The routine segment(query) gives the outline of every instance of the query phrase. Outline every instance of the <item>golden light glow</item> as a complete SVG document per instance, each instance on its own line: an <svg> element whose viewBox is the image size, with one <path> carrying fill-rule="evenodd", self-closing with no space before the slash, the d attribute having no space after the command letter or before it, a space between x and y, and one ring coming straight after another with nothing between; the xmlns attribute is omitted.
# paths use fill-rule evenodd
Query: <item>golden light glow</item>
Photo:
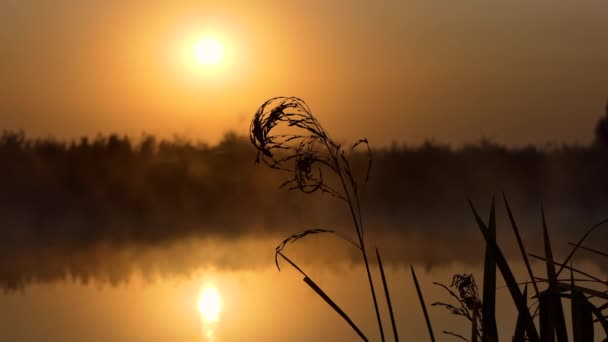
<svg viewBox="0 0 608 342"><path fill-rule="evenodd" d="M212 65L216 65L220 63L223 59L224 55L224 48L220 42L216 38L210 37L205 37L195 42L192 47L192 53L193 57L197 63L208 66Z"/></svg>
<svg viewBox="0 0 608 342"><path fill-rule="evenodd" d="M219 319L222 304L221 297L218 291L215 287L209 286L202 290L198 302L198 308L200 312L203 319L207 322L217 322Z"/></svg>

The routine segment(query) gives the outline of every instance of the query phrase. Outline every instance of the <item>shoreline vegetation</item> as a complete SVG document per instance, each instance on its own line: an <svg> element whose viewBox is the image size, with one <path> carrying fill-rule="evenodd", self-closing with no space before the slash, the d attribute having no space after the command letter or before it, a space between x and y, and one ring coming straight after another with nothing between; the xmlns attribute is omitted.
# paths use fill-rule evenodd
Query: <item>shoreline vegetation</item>
<svg viewBox="0 0 608 342"><path fill-rule="evenodd" d="M181 138L166 140L149 136L138 139L115 135L101 136L74 141L28 138L24 132L4 131L0 136L0 213L5 227L0 252L0 288L12 291L35 282L49 282L66 279L67 275L77 280L107 279L106 270L112 269L112 281L128 278L128 271L117 267L108 256L126 250L145 250L191 239L212 238L230 243L244 236L283 237L305 227L326 229L331 228L341 233L352 232L348 208L328 194L317 196L278 190L279 185L290 179L283 173L254 164L255 150L248 137L230 133L218 144L210 145ZM452 244L479 245L484 242L472 218L466 201L469 197L483 213L489 210L489 196L505 191L521 225L520 230L529 250L536 253L544 248L539 235L541 205L545 210L553 233L554 254L561 255L568 252L568 242L575 242L586 228L602 219L608 210L608 151L603 144L510 148L483 139L478 143L455 148L430 142L415 146L398 145L367 149L362 145L349 155L353 177L365 179L369 163L368 152L372 154L372 167L366 185L358 188L368 238L380 242L382 262L386 265L406 266L410 263L433 267L454 261L466 264L479 263L485 251L471 248L453 249ZM600 251L608 237L605 230L597 230L587 247ZM519 248L513 243L500 245L507 258L517 257ZM353 253L337 261L357 265L361 262ZM497 215L498 226L509 226L506 215ZM334 187L336 179L327 172L325 180ZM602 257L588 253L585 257L601 263ZM502 201L497 201L497 211L505 213ZM249 267L246 260L233 267ZM508 234L498 234L499 243ZM93 271L83 265L97 265Z"/></svg>
<svg viewBox="0 0 608 342"><path fill-rule="evenodd" d="M596 323L600 325L608 341L608 322L601 311L608 308L607 282L576 268L572 258L580 248L604 257L608 254L584 246L585 240L597 229L607 224L608 220L600 221L587 230L573 243L567 257L558 263L555 259L544 209L541 205L543 257L528 253L507 198L503 192L502 197L517 244L529 276L523 283L518 283L497 240L496 204L493 197L487 223L480 215L473 202L468 200L476 225L485 242L485 254L483 264L483 292L480 297L473 275L455 274L450 286L434 283L444 288L457 304L438 302L434 303L471 322L470 339L457 332L443 331L447 335L470 342L499 340L496 318L496 294L497 272L502 276L517 311L517 322L511 337L512 341L544 342L549 341L568 342L568 329L574 342L594 341ZM364 233L360 188L366 186L373 161L372 152L366 139L357 140L350 148L334 142L303 100L295 97L277 97L266 101L255 114L250 127L250 141L257 150L256 161L285 174L287 179L280 187L308 194L318 193L327 194L347 207L351 217L352 229L350 233L327 229L307 229L290 235L277 246L275 252L276 267L280 270L280 260L287 263L301 274L304 282L344 320L363 341L369 340L363 331L299 265L287 255L286 248L291 244L312 235L332 233L358 249L369 281L369 293L377 319L377 326L381 341L399 339L388 283L384 272L379 249L374 249L380 275L372 274L369 261L373 256ZM411 265L412 277L426 322L430 340L435 341L433 325L429 317L423 292ZM355 176L352 150L362 146L367 159L365 173ZM530 265L529 256L543 260L546 266L546 275L535 275ZM392 329L392 337L388 331L389 324L382 321L378 302L385 299ZM570 301L571 322L567 325L563 301ZM377 287L372 279L381 277L384 293ZM583 280L575 279L574 273L583 276ZM600 153L605 157L606 150L600 149ZM588 280L595 283L588 286Z"/></svg>

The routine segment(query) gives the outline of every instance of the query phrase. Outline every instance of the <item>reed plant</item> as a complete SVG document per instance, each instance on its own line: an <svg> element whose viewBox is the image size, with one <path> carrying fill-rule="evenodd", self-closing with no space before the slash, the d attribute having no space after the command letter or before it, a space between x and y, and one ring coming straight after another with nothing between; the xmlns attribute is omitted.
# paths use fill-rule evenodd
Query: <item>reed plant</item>
<svg viewBox="0 0 608 342"><path fill-rule="evenodd" d="M541 210L544 257L526 252L518 227L507 198L503 192L503 200L529 279L521 283L517 281L501 249L496 242L496 222L494 200L492 202L488 224L484 222L472 202L469 203L478 227L486 243L486 256L483 270L484 274L483 301L477 294L477 286L472 275L455 275L450 286L434 283L445 289L457 304L438 302L432 304L449 309L453 314L462 316L471 321L472 327L470 339L452 331L443 331L448 334L466 341L498 341L496 322L496 269L500 271L518 313L516 325L512 334L512 341L553 341L564 342L569 341L568 326L562 300L570 300L570 335L573 342L596 341L594 324L600 324L605 336L601 340L608 341L608 326L602 311L608 308L608 288L598 290L591 286L582 286L581 283L605 287L608 283L598 277L573 267L572 258L578 250L585 250L605 258L607 254L582 245L592 232L608 222L604 220L594 225L585 232L578 242L569 244L573 247L562 263L555 262L545 212ZM529 257L544 261L547 276L541 277L535 275L530 264ZM570 270L570 278L558 278L565 269ZM528 285L532 285L533 295L528 297ZM574 273L581 274L583 278L574 279Z"/></svg>
<svg viewBox="0 0 608 342"><path fill-rule="evenodd" d="M367 247L365 241L359 186L368 179L371 166L371 152L367 139L361 139L351 146L349 152L362 147L366 148L368 155L368 166L363 180L358 180L353 171L349 157L342 145L336 143L325 130L304 101L295 97L277 97L266 101L255 113L250 129L250 140L258 151L256 162L262 162L272 168L286 173L288 178L280 187L292 190L298 190L304 193L314 193L319 192L329 194L346 204L350 213L355 237L332 230L320 229L307 230L289 236L276 248L275 259L278 265L279 256L287 261L304 276L304 281L332 307L353 329L364 341L368 339L342 309L294 262L287 257L284 250L287 245L312 234L327 233L336 235L353 245L359 250L364 263L381 339L385 342L385 336L380 314L377 295L372 276ZM388 294L388 286L383 276L384 291Z"/></svg>
<svg viewBox="0 0 608 342"><path fill-rule="evenodd" d="M548 342L553 341L568 342L568 332L562 300L570 300L571 314L570 332L574 342L594 341L594 325L599 323L608 335L608 325L602 311L608 308L608 293L580 283L608 286L607 282L574 267L572 258L579 249L604 257L608 254L582 245L593 231L608 222L602 221L587 230L579 241L571 244L572 248L566 259L560 263L555 262L544 212L541 210L544 256L529 254L526 250L507 198L503 193L503 200L529 279L521 283L518 282L496 239L496 211L493 199L487 224L481 217L473 203L469 202L475 222L485 241L482 295L472 274L455 275L450 285L436 284L446 290L455 303L436 302L431 305L448 309L452 313L465 318L472 324L469 335L444 330L447 335L467 341L498 342L499 338L496 314L497 269L502 276L517 311L517 323L512 334L512 341ZM361 139L347 149L332 140L305 102L297 97L277 97L267 100L255 113L250 129L250 140L257 150L256 162L285 173L288 179L280 187L307 193L326 193L345 203L352 218L353 235L327 229L310 229L290 235L277 246L275 253L276 266L280 269L279 259L283 259L303 276L303 281L333 309L363 341L368 341L367 336L335 301L294 261L285 254L287 246L308 236L319 234L334 234L359 250L366 272L381 341L386 341L379 306L379 294L374 284L365 237L361 206L360 187L366 183L372 166L371 150L366 139ZM376 256L395 342L399 340L397 327L387 281L382 264L380 253L376 248ZM365 177L356 177L350 161L351 152L358 148L365 148L368 158ZM411 266L411 274L425 319L430 340L435 341L431 320L415 270ZM544 260L547 276L539 277L534 274L530 265L529 257ZM566 280L558 277L565 270L570 270L570 278ZM532 286L533 295L528 299L528 285ZM583 277L575 280L574 273Z"/></svg>

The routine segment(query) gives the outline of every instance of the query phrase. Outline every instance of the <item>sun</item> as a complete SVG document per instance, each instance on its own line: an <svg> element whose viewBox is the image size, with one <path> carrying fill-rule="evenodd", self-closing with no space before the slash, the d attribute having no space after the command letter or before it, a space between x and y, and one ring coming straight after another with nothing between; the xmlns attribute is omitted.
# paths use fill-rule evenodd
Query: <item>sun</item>
<svg viewBox="0 0 608 342"><path fill-rule="evenodd" d="M209 323L216 322L219 320L222 304L221 296L216 288L211 286L209 286L202 289L198 302L198 308L204 321Z"/></svg>
<svg viewBox="0 0 608 342"><path fill-rule="evenodd" d="M220 41L213 37L204 37L194 42L191 50L193 59L197 64L208 66L217 65L221 63L224 57L224 48Z"/></svg>

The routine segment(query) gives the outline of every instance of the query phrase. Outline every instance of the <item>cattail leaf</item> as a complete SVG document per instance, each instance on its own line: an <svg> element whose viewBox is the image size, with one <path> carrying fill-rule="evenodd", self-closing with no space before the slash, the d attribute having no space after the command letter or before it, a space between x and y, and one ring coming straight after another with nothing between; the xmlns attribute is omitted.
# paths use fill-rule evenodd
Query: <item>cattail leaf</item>
<svg viewBox="0 0 608 342"><path fill-rule="evenodd" d="M320 288L313 280L308 277L304 277L304 282L312 289L331 307L342 317L361 338L364 341L368 341L367 337L363 333L340 307Z"/></svg>
<svg viewBox="0 0 608 342"><path fill-rule="evenodd" d="M427 325L427 329L429 333L431 341L435 342L435 339L431 323L422 293L415 273L414 269L412 265L410 265L410 267L413 279L417 293L423 313L424 313L425 320Z"/></svg>
<svg viewBox="0 0 608 342"><path fill-rule="evenodd" d="M478 226L485 240L487 245L491 247L497 266L500 271L512 297L512 299L516 306L519 314L523 315L524 319L531 321L531 316L528 310L527 306L523 305L522 295L519 288L516 280L502 252L495 241L491 239L488 229L475 208L472 202L469 199L469 203ZM532 324L526 327L527 335L531 342L538 342L539 338L538 333L534 325Z"/></svg>

